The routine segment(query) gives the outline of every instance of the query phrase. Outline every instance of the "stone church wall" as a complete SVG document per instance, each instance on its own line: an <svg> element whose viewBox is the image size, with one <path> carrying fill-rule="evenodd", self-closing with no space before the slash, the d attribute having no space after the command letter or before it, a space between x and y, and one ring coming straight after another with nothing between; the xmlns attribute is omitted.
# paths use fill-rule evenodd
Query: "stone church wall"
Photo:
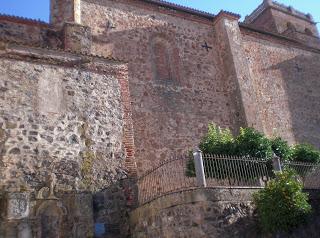
<svg viewBox="0 0 320 238"><path fill-rule="evenodd" d="M206 132L208 123L212 121L220 125L234 129L237 121L237 110L230 95L234 92L234 85L226 82L218 53L219 49L215 42L212 20L172 10L167 9L140 1L82 0L81 5L82 14L81 18L82 24L92 27L92 52L96 54L109 55L128 61L130 90L132 100L137 166L140 173L156 165L162 160L167 159L174 153L180 154L194 147L198 142L201 136ZM203 47L206 43L211 48L207 49Z"/></svg>
<svg viewBox="0 0 320 238"><path fill-rule="evenodd" d="M61 36L61 32L55 30L50 24L40 21L18 17L9 16L0 14L0 40L3 40L31 46L52 47L57 48L62 46Z"/></svg>
<svg viewBox="0 0 320 238"><path fill-rule="evenodd" d="M124 136L124 109L121 91L121 81L125 81L127 69L125 65L102 59L91 57L82 57L74 54L36 49L27 49L22 47L8 46L3 52L0 62L0 88L1 92L0 99L0 152L0 184L5 190L16 189L39 189L43 186L49 173L55 173L57 177L57 190L95 190L103 188L126 176L126 170L124 165L126 156L123 140Z"/></svg>
<svg viewBox="0 0 320 238"><path fill-rule="evenodd" d="M279 135L291 143L300 142L298 143L307 142L319 147L320 143L319 113L320 107L320 83L319 79L320 59L320 51L315 49L309 48L286 39L282 39L278 37L274 37L242 29L243 46L246 56L253 82L263 125L263 130L268 136Z"/></svg>
<svg viewBox="0 0 320 238"><path fill-rule="evenodd" d="M205 133L209 121L237 132L240 126L252 126L270 135L279 135L291 142L310 142L319 147L319 61L319 50L311 47L319 44L317 37L307 38L305 34L290 40L290 34L303 34L298 32L287 32L286 37L273 33L263 32L240 23L238 15L222 11L216 16L191 10L183 10L160 3L155 4L151 1L115 0L51 0L51 24L22 18L0 15L0 238L23 237L92 237L95 231L103 237L126 237L129 231L128 220L129 210L136 206L137 188L133 186L138 171L138 175L176 154L180 155L194 148ZM185 197L178 195L161 199L131 212L131 224L135 237L144 237L146 233L152 237L174 237L178 231L183 235L227 233L234 236L242 232L241 217L252 213L251 200L241 190L213 192L207 191L193 192ZM200 211L201 216L187 217ZM179 203L181 199L188 199L186 204Z"/></svg>
<svg viewBox="0 0 320 238"><path fill-rule="evenodd" d="M118 227L125 222L126 205L134 198L128 197L133 192L120 181L134 172L133 147L130 100L127 77L127 65L113 59L38 48L27 47L10 43L1 43L0 48L0 176L0 238L43 237L49 238L66 237L93 237L95 226L103 226L108 234L113 234L109 227Z"/></svg>

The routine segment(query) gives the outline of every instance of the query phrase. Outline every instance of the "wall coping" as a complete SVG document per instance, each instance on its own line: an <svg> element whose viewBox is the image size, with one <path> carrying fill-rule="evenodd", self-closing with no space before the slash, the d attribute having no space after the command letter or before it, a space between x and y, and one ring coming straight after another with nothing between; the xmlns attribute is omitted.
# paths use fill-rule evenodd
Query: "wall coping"
<svg viewBox="0 0 320 238"><path fill-rule="evenodd" d="M6 21L21 24L34 26L43 27L50 27L50 24L46 22L40 20L28 18L17 16L5 14L1 14L0 12L0 21Z"/></svg>

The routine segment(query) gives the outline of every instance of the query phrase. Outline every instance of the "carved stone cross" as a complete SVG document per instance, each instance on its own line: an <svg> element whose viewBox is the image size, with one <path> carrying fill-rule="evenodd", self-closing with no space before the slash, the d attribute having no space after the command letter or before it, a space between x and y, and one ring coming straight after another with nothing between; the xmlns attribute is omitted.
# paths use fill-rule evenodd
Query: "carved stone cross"
<svg viewBox="0 0 320 238"><path fill-rule="evenodd" d="M206 49L207 53L208 52L210 51L208 50L213 48L209 46L208 45L206 41L204 45L201 46Z"/></svg>

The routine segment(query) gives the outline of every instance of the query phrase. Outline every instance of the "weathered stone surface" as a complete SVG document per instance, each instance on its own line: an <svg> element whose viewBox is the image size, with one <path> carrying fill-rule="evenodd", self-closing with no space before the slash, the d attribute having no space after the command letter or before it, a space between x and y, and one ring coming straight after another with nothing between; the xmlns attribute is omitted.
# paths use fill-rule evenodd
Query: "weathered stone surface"
<svg viewBox="0 0 320 238"><path fill-rule="evenodd" d="M25 43L30 35L30 44L70 49L85 53L91 53L107 56L111 55L127 61L129 65L128 79L130 87L122 87L121 93L131 94L132 101L127 99L127 104L132 103L133 111L124 112L124 119L133 120L136 151L131 138L128 144L127 155L136 154L140 173L176 153L180 154L195 146L206 130L207 124L212 121L220 125L230 127L234 132L242 125L254 126L270 135L273 131L294 143L308 141L316 144L318 129L316 116L308 108L318 107L314 102L318 95L311 89L319 87L314 79L317 74L318 53L315 42L310 45L312 49L306 47L309 43L317 40L315 28L310 29L313 36L302 31L312 25L312 17L269 1L267 10L260 14L257 21L248 25L240 24L240 32L236 21L229 22L221 21L225 28L212 26L219 16L190 12L180 9L171 10L145 1L109 0L52 0L51 9L51 25L9 17L2 17L0 21L4 24L3 36L7 39ZM64 112L63 98L60 91L52 90L49 94L60 99L51 101L52 105L46 101L39 101L39 108ZM283 72L284 77L277 73L270 77L267 72L278 70L264 70L264 64L271 66L276 63L283 68L294 66L300 74ZM300 99L293 99L301 86L298 80L288 80L298 77L305 78L309 83L303 85L307 96ZM302 39L301 43L282 37L280 34L293 38L286 30L289 21L296 29L295 33ZM282 78L292 86L285 88L267 84ZM64 94L68 97L78 97L77 92L69 87ZM268 50L262 45L275 44L269 57ZM302 64L294 65L297 60L306 63L305 71L301 72ZM38 137L29 135L30 144L38 142ZM5 85L1 85L1 92L7 94L9 88ZM292 48L296 55L304 58L292 60ZM59 82L53 80L50 84L55 90ZM260 27L260 34L249 26ZM125 164L132 170L136 163ZM26 34L36 30L41 31L36 34ZM274 30L278 35L265 32ZM88 28L92 28L92 40L89 32ZM52 136L48 135L47 139L51 141ZM129 137L134 137L131 130ZM285 103L288 97L289 106ZM40 104L48 104L48 108ZM307 128L305 133L301 128ZM309 110L302 110L303 106Z"/></svg>
<svg viewBox="0 0 320 238"><path fill-rule="evenodd" d="M26 218L29 216L30 208L30 201L29 194L27 193L8 193L5 199L6 199L6 213L5 218L9 220L12 219L19 219Z"/></svg>
<svg viewBox="0 0 320 238"><path fill-rule="evenodd" d="M202 135L206 132L208 123L212 121L220 125L235 129L238 119L236 115L238 111L233 105L231 94L234 90L232 85L227 85L223 75L219 53L219 49L215 43L212 21L207 19L186 14L179 15L171 14L167 10L162 11L155 6L138 1L134 4L129 1L104 1L86 0L81 3L82 13L82 24L92 27L92 53L102 55L111 55L129 62L129 79L133 110L133 120L137 163L140 174L144 171L156 165L161 161L168 158L175 153L180 154L187 151L195 146ZM207 50L201 46L206 42L212 49Z"/></svg>
<svg viewBox="0 0 320 238"><path fill-rule="evenodd" d="M125 179L111 186L106 189L95 194L93 198L94 215L95 229L95 235L98 237L127 237L130 235L129 218L129 211L133 209L137 204L137 199L135 196L137 193L135 185L135 181L130 179Z"/></svg>
<svg viewBox="0 0 320 238"><path fill-rule="evenodd" d="M316 144L319 126L312 132L309 128L307 133L299 130L300 138L290 139L290 128L311 127L302 115L310 115L296 110L303 103L303 107L309 107L301 101L309 102L311 108L316 106L310 94L302 100L295 99L292 107L284 107L283 103L276 104L278 96L283 92L281 88L275 88L274 84L266 88L265 84L280 78L279 74L274 78L263 79L258 75L267 73L260 59L283 62L285 55L292 54L292 47L301 54L309 55L307 48L299 49L299 44L293 41L282 39L285 43L278 46L282 52L273 50L273 58L252 46L248 39L246 31L254 33L253 29L244 30L244 25L240 25L240 31L236 20L229 21L225 19L221 21L221 26L213 27L213 20L194 16L178 11L174 12L140 0L133 4L126 0L107 1L95 0L83 0L81 5L82 13L82 24L91 27L93 40L92 45L92 52L101 55L111 55L129 61L129 74L130 90L133 102L133 116L138 170L140 174L176 153L180 154L193 148L205 132L208 123L212 122L229 127L236 132L240 126L252 126L270 135L277 130L287 132L277 134L282 135L292 143L308 141ZM319 52L314 52L315 60L307 57L302 60L311 66L305 69L310 75L302 72L310 83L303 86L307 92L312 84L317 89L317 82L311 79L319 67L316 64ZM267 44L273 44L281 39L281 35L273 35L262 33L256 37L258 42L268 35ZM284 90L284 97L292 97L288 94L296 95L299 91L291 92L289 88ZM296 122L287 120L289 114L300 119ZM293 87L300 88L296 81L289 82ZM317 121L313 112L309 112L313 122ZM211 48L204 48L205 41ZM267 107L265 101L269 102L269 97L271 101ZM299 77L293 74L290 78ZM286 20L292 19L291 14ZM284 23L286 18L281 18ZM318 95L313 91L312 95Z"/></svg>
<svg viewBox="0 0 320 238"><path fill-rule="evenodd" d="M29 214L19 202L5 203L1 194L1 207L12 206L10 218L0 222L0 237L92 237L95 231L96 236L118 237L129 235L128 212L136 203L137 190L119 179L133 177L147 170L176 154L182 154L193 148L206 131L209 121L236 131L242 126L252 126L270 135L280 135L291 143L307 141L319 146L319 66L319 40L310 16L279 6L282 10L271 8L261 14L255 24L239 24L237 15L225 11L216 16L158 1L104 0L51 0L51 23L0 15L0 188L12 194L30 192ZM226 237L244 237L251 222L241 219L252 213L251 200L241 191L217 190L213 193L207 191L188 196L163 199L144 212L133 211L136 226L134 230L136 237L173 237L180 236L206 237L208 232L213 237L224 233ZM51 187L46 178L53 172L57 178L57 184ZM83 191L97 191L92 199L91 193L79 193ZM120 58L122 63L108 56ZM273 1L263 1L269 6Z"/></svg>
<svg viewBox="0 0 320 238"><path fill-rule="evenodd" d="M269 136L276 135L280 136L292 143L300 142L307 142L319 147L320 143L319 113L320 107L319 101L320 95L320 84L318 78L318 72L314 69L319 69L320 56L318 52L297 47L288 48L288 42L284 40L273 41L268 37L261 39L259 33L253 34L243 29L243 46L249 66L250 73L253 77L254 91L259 103L260 113L264 131Z"/></svg>
<svg viewBox="0 0 320 238"><path fill-rule="evenodd" d="M68 237L76 237L80 238L85 237L93 237L94 228L93 217L93 202L91 193L73 193L75 192L61 193L57 193L58 199L35 199L34 193L8 193L4 202L12 210L10 219L2 216L2 219L0 225L0 238L20 238L43 237L47 238ZM27 195L28 199L28 216L21 216L25 209L24 203L12 202L13 199L21 201L21 196L24 195L23 200Z"/></svg>
<svg viewBox="0 0 320 238"><path fill-rule="evenodd" d="M64 34L64 49L73 51L75 52L87 54L91 52L91 45L92 41L91 36L91 29L82 25L71 23L65 23L63 30ZM75 92L69 91L69 95L71 95Z"/></svg>
<svg viewBox="0 0 320 238"><path fill-rule="evenodd" d="M122 100L119 71L125 70L125 66L118 64L108 65L106 60L103 73L86 68L68 67L59 66L54 63L41 65L23 60L19 60L0 58L0 71L1 77L0 84L9 88L0 99L1 110L0 119L1 127L0 136L1 162L5 166L0 166L2 171L0 185L8 188L13 185L17 190L22 186L29 186L33 188L40 188L46 180L46 174L52 172L57 176L57 190L86 189L95 190L106 186L126 175L124 164L125 160L124 139L124 108ZM71 97L68 93L71 89L74 93ZM72 56L61 55L68 58Z"/></svg>
<svg viewBox="0 0 320 238"><path fill-rule="evenodd" d="M133 237L212 237L244 237L245 232L254 227L254 219L251 218L254 211L251 200L251 194L256 190L216 189L199 190L187 191L166 196L151 202L133 211L130 215L130 224L133 230Z"/></svg>
<svg viewBox="0 0 320 238"><path fill-rule="evenodd" d="M314 210L314 216L310 218L309 223L296 229L290 234L282 234L268 235L261 232L257 223L257 219L252 201L252 194L258 190L254 189L199 189L197 190L187 191L176 193L159 198L134 210L130 214L130 224L132 231L132 237L136 237L140 238L147 237L164 237L169 238L182 237L191 238L198 237L223 238L246 237L250 238L263 237L267 238L278 237L284 238L289 237L305 238L310 237L317 237L319 230L319 193L312 193L311 199Z"/></svg>

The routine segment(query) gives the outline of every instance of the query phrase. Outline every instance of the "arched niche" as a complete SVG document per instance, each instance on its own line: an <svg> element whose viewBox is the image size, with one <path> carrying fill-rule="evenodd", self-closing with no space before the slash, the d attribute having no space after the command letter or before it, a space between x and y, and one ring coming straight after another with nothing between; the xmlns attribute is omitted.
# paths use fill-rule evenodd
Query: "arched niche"
<svg viewBox="0 0 320 238"><path fill-rule="evenodd" d="M40 220L41 232L41 238L62 238L62 226L63 218L66 214L66 211L62 206L59 201L55 200L47 200L42 203L39 207L36 214L38 219Z"/></svg>
<svg viewBox="0 0 320 238"><path fill-rule="evenodd" d="M151 41L151 45L152 67L153 73L155 80L162 81L171 82L169 81L175 82L179 81L180 76L180 64L179 49L175 45L175 41L171 40L162 34L152 36Z"/></svg>

